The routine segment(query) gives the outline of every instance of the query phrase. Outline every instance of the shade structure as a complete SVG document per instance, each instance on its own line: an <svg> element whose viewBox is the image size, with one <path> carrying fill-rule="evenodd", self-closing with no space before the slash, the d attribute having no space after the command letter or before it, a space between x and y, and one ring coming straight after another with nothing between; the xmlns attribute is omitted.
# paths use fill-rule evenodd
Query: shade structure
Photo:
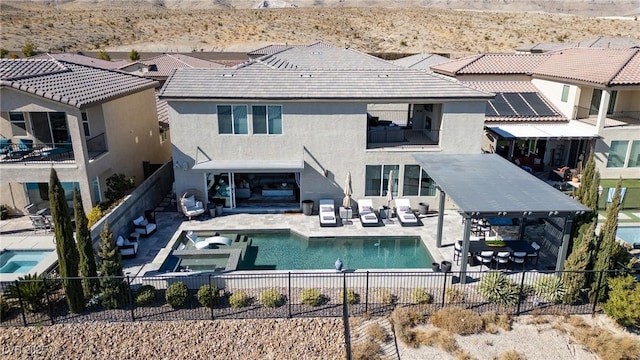
<svg viewBox="0 0 640 360"><path fill-rule="evenodd" d="M386 198L387 200L387 206L389 207L391 202L393 199L393 184L394 186L393 179L393 171L392 169L389 173L389 174Z"/></svg>
<svg viewBox="0 0 640 360"><path fill-rule="evenodd" d="M343 207L348 208L352 207L351 206L351 197L352 193L351 178L351 173L349 172L348 171L347 175L344 188L344 194L345 196L343 200Z"/></svg>

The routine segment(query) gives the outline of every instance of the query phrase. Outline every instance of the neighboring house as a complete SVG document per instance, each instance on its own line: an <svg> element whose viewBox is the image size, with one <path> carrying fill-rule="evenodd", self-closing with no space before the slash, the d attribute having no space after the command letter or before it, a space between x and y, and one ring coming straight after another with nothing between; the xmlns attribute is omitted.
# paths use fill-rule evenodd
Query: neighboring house
<svg viewBox="0 0 640 360"><path fill-rule="evenodd" d="M410 198L416 207L421 201L435 203L436 187L412 156L418 153L476 154L480 152L486 103L494 94L475 90L443 77L400 67L380 59L357 51L320 44L304 47L289 47L234 68L222 69L178 69L170 77L160 92L160 98L167 101L172 131L173 156L177 196L191 187L205 195L205 200L222 204L233 211L263 211L267 208L300 209L302 200L341 199L347 172L352 176L353 199L371 198L376 206L385 205L389 172L393 170L394 195ZM471 176L460 169L460 176Z"/></svg>
<svg viewBox="0 0 640 360"><path fill-rule="evenodd" d="M66 192L67 200L71 202L73 186L80 188L84 206L87 211L98 202L103 201L107 178L116 172L135 177L136 184L142 182L154 164L162 164L170 160L170 143L161 144L158 129L158 118L154 93L155 81L117 71L102 69L59 60L13 60L1 59L0 64L0 93L2 100L0 107L0 133L4 145L10 141L0 156L0 203L8 205L21 212L27 204L32 203L41 208L48 207L48 185L51 168L55 168Z"/></svg>
<svg viewBox="0 0 640 360"><path fill-rule="evenodd" d="M80 65L95 67L103 69L114 70L125 65L129 63L129 61L119 60L121 61L109 61L74 53L44 53L28 58L31 59L36 59L47 60L52 59L67 62L69 62Z"/></svg>
<svg viewBox="0 0 640 360"><path fill-rule="evenodd" d="M578 167L580 158L591 151L595 151L597 166L603 179L615 179L619 177L630 179L640 178L640 49L571 48L543 54L492 54L476 55L433 66L432 71L455 78L470 86L481 90L494 92L498 95L487 106L485 151L500 152L510 159L525 155L527 163L541 160L547 169L562 166Z"/></svg>
<svg viewBox="0 0 640 360"><path fill-rule="evenodd" d="M395 60L391 61L392 63L406 68L431 72L431 66L439 64L450 61L450 59L446 57L440 55L434 54L417 54L405 57Z"/></svg>
<svg viewBox="0 0 640 360"><path fill-rule="evenodd" d="M523 46L516 49L517 52L536 53L540 53L577 47L584 48L608 48L627 49L640 48L640 39L628 37L611 37L603 36L595 38L583 40L579 42L544 42Z"/></svg>

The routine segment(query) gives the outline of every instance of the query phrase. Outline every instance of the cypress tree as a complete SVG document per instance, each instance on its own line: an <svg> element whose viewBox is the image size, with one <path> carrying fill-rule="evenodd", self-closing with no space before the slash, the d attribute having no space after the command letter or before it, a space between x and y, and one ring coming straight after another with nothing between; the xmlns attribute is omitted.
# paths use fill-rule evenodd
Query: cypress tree
<svg viewBox="0 0 640 360"><path fill-rule="evenodd" d="M58 258L59 270L68 305L71 312L76 313L82 312L85 306L81 280L68 278L78 278L78 272L79 254L73 236L73 229L64 191L57 175L57 172L52 167L50 176L49 189L50 206L55 232L56 250Z"/></svg>
<svg viewBox="0 0 640 360"><path fill-rule="evenodd" d="M110 230L108 221L106 221L100 235L101 240L99 257L101 258L100 273L100 286L102 293L102 304L106 307L112 309L122 308L124 301L124 291L123 268L121 261L120 255Z"/></svg>
<svg viewBox="0 0 640 360"><path fill-rule="evenodd" d="M595 232L596 223L594 220L588 228L579 247L572 252L565 263L565 271L562 277L564 283L567 287L563 300L564 304L573 304L579 302L581 289L585 288L589 279L585 270L589 269L592 265L593 261L596 237Z"/></svg>
<svg viewBox="0 0 640 360"><path fill-rule="evenodd" d="M595 161L592 153L588 160L582 175L580 187L577 189L575 194L577 199L584 205L590 208L591 212L576 217L574 223L572 252L576 250L580 245L591 224L597 222L597 205L599 196L598 191L600 176L595 166Z"/></svg>
<svg viewBox="0 0 640 360"><path fill-rule="evenodd" d="M79 270L80 275L85 278L81 281L85 298L89 298L93 295L99 293L99 282L97 278L97 269L93 245L88 226L88 220L85 214L80 194L77 188L74 188L74 198L73 198L75 217L76 231L76 238L80 261Z"/></svg>
<svg viewBox="0 0 640 360"><path fill-rule="evenodd" d="M598 235L598 239L595 250L596 258L593 268L594 271L605 271L617 269L617 262L622 261L626 261L627 255L625 249L616 241L616 233L618 225L618 216L620 209L620 193L622 181L620 178L617 183L611 204L607 208L604 222ZM604 272L601 274L597 274L589 298L594 299L597 286L595 282L601 276L601 285L606 284L608 279L612 274ZM606 286L600 292L599 300L606 299Z"/></svg>

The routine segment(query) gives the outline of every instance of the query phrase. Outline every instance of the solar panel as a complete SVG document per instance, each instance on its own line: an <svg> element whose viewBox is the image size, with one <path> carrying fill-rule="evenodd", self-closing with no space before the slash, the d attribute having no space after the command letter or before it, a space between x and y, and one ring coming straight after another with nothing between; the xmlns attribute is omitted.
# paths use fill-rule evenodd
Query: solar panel
<svg viewBox="0 0 640 360"><path fill-rule="evenodd" d="M495 109L498 116L516 116L518 115L510 106L506 99L504 98L502 93L497 93L495 98L490 101Z"/></svg>
<svg viewBox="0 0 640 360"><path fill-rule="evenodd" d="M540 116L558 116L559 114L550 107L547 104L540 96L538 93L531 92L529 93L521 93L521 95L533 108L536 113Z"/></svg>
<svg viewBox="0 0 640 360"><path fill-rule="evenodd" d="M502 93L506 100L510 103L513 108L518 114L520 116L534 117L538 115L524 100L519 93Z"/></svg>
<svg viewBox="0 0 640 360"><path fill-rule="evenodd" d="M486 106L486 116L497 116L498 114L494 108L493 107L491 103L491 101L489 101Z"/></svg>

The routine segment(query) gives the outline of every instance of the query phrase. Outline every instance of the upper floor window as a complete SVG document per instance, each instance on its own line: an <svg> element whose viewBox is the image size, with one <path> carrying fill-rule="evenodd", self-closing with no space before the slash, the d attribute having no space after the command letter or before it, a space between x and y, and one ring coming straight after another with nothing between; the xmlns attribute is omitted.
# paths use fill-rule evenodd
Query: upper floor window
<svg viewBox="0 0 640 360"><path fill-rule="evenodd" d="M271 105L267 106L263 105L254 105L252 108L252 116L253 134L282 134L282 107L278 105Z"/></svg>
<svg viewBox="0 0 640 360"><path fill-rule="evenodd" d="M12 132L12 136L26 136L27 134L26 127L26 123L23 112L9 112L9 116L11 124Z"/></svg>
<svg viewBox="0 0 640 360"><path fill-rule="evenodd" d="M633 141L629 157L628 166L629 167L640 167L640 140L635 140L637 141Z"/></svg>
<svg viewBox="0 0 640 360"><path fill-rule="evenodd" d="M564 85L562 91L561 100L562 102L566 102L568 101L569 93L570 88L569 85Z"/></svg>
<svg viewBox="0 0 640 360"><path fill-rule="evenodd" d="M628 146L629 141L626 140L622 141L612 141L610 147L607 163L607 168L617 168L624 167L625 163Z"/></svg>
<svg viewBox="0 0 640 360"><path fill-rule="evenodd" d="M217 105L219 135L220 134L248 134L247 115L247 105Z"/></svg>
<svg viewBox="0 0 640 360"><path fill-rule="evenodd" d="M419 165L404 165L403 196L435 196L435 183Z"/></svg>
<svg viewBox="0 0 640 360"><path fill-rule="evenodd" d="M167 141L168 137L167 134L168 130L167 130L160 128L159 132L160 142L161 144Z"/></svg>
<svg viewBox="0 0 640 360"><path fill-rule="evenodd" d="M390 171L394 171L393 184L393 189L392 194L397 197L398 185L398 175L399 165L366 165L365 182L365 196L386 196Z"/></svg>
<svg viewBox="0 0 640 360"><path fill-rule="evenodd" d="M86 111L82 111L81 114L82 120L82 124L84 132L85 137L89 137L90 135L90 128L88 119Z"/></svg>

